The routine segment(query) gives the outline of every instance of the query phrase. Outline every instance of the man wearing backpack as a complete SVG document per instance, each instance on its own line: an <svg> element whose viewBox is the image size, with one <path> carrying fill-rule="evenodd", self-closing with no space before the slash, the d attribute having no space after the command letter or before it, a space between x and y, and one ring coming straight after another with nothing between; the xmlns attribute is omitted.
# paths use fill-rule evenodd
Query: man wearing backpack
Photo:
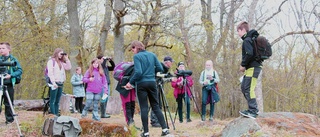
<svg viewBox="0 0 320 137"><path fill-rule="evenodd" d="M257 60L256 57L256 53L254 50L254 43L253 39L257 38L260 34L255 30L253 29L249 31L249 26L247 22L243 21L237 26L237 30L238 34L241 38L243 40L242 47L242 59L239 71L244 72L243 82L242 80L241 86L241 90L248 104L248 110L239 111L240 114L246 117L252 118L255 119L258 115L258 107L256 99L255 90L255 88L257 84L257 80L260 73L262 69L262 60Z"/></svg>
<svg viewBox="0 0 320 137"><path fill-rule="evenodd" d="M5 85L3 89L3 94L1 98L3 99L3 102L5 106L5 112L6 122L4 123L8 124L12 123L14 120L14 118L13 113L11 109L9 100L6 95L6 92L5 92L7 89L12 105L14 101L14 89L13 87L20 82L22 73L23 72L19 62L11 53L10 55L11 48L10 44L6 42L2 43L0 43L0 52L1 56L0 58L1 62L15 62L15 65L13 66L0 66L4 68L4 72L0 72L2 74L6 74L4 75L3 76L3 84ZM0 114L1 112L2 100L1 102L0 109Z"/></svg>

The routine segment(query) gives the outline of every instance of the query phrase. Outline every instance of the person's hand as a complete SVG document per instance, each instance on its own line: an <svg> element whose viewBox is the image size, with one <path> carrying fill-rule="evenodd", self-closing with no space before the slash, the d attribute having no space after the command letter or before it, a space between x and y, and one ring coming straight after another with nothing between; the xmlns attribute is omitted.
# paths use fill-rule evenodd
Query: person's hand
<svg viewBox="0 0 320 137"><path fill-rule="evenodd" d="M11 77L11 75L10 74L6 74L4 77L4 79L10 79Z"/></svg>
<svg viewBox="0 0 320 137"><path fill-rule="evenodd" d="M129 82L123 87L126 89L133 89L133 87Z"/></svg>
<svg viewBox="0 0 320 137"><path fill-rule="evenodd" d="M174 83L175 81L176 83L177 79L176 77L172 77L171 79Z"/></svg>
<svg viewBox="0 0 320 137"><path fill-rule="evenodd" d="M240 72L244 72L245 71L245 67L241 66L240 66L239 70Z"/></svg>
<svg viewBox="0 0 320 137"><path fill-rule="evenodd" d="M202 84L207 85L209 83L206 81Z"/></svg>
<svg viewBox="0 0 320 137"><path fill-rule="evenodd" d="M91 83L94 79L94 77L91 77L89 79Z"/></svg>
<svg viewBox="0 0 320 137"><path fill-rule="evenodd" d="M57 84L53 84L53 86L55 89L59 87L58 86Z"/></svg>
<svg viewBox="0 0 320 137"><path fill-rule="evenodd" d="M65 60L69 60L68 55L68 54L64 55L63 56Z"/></svg>

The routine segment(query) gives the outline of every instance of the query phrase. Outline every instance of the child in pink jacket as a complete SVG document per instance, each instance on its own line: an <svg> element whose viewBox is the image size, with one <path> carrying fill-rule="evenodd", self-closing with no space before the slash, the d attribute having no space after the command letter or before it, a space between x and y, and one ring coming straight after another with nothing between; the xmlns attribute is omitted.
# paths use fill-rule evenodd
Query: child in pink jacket
<svg viewBox="0 0 320 137"><path fill-rule="evenodd" d="M94 58L91 62L89 69L86 72L83 78L83 82L87 84L86 93L86 101L84 109L83 109L81 117L86 117L89 109L92 103L93 103L93 112L92 110L93 115L93 117L92 115L93 120L100 121L100 117L98 113L98 105L101 98L101 92L104 92L103 96L107 96L108 94L108 84L102 67L100 62L98 58Z"/></svg>

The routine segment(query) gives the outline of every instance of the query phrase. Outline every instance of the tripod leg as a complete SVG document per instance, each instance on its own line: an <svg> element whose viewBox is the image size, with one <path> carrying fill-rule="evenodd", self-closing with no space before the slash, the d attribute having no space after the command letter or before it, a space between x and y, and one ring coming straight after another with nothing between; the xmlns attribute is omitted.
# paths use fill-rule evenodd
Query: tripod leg
<svg viewBox="0 0 320 137"><path fill-rule="evenodd" d="M193 98L194 103L196 106L196 108L198 112L200 115L201 118L201 114L198 106L194 97L193 93L191 92L190 91L191 94L192 100ZM190 87L188 87L189 89L191 91Z"/></svg>
<svg viewBox="0 0 320 137"><path fill-rule="evenodd" d="M15 121L18 128L18 130L20 137L22 137L23 136L21 132L18 120L18 119L15 117L19 115L15 114L15 111L14 111L12 103L9 95L8 90L5 90L6 94L5 92L8 102L9 102L12 113L14 120Z"/></svg>
<svg viewBox="0 0 320 137"><path fill-rule="evenodd" d="M163 109L165 113L164 112L165 118L165 120L168 128L169 128L167 116L166 111L167 110L165 106L164 97L163 93L161 91L160 93L160 99L162 99L162 103ZM159 99L159 101L160 101L160 100Z"/></svg>
<svg viewBox="0 0 320 137"><path fill-rule="evenodd" d="M162 97L163 100L162 100L165 105L163 107L167 108L165 109L168 110L169 115L173 126L174 131L175 129L175 127L174 122L171 115L170 110L168 108L168 103L164 95L164 91L162 85L160 84L161 93ZM169 126L168 127L169 129Z"/></svg>

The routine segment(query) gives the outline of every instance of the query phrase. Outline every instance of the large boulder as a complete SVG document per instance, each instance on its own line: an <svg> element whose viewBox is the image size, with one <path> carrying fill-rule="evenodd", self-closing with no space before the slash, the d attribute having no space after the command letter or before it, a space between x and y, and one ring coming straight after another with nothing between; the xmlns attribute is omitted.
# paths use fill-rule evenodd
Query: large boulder
<svg viewBox="0 0 320 137"><path fill-rule="evenodd" d="M263 113L259 115L256 119L247 118L242 116L234 120L225 126L221 134L222 137L248 136L256 135L261 136L272 136L282 134L297 136L320 136L320 122L318 117L314 115L303 113L281 112L272 112L268 113Z"/></svg>

